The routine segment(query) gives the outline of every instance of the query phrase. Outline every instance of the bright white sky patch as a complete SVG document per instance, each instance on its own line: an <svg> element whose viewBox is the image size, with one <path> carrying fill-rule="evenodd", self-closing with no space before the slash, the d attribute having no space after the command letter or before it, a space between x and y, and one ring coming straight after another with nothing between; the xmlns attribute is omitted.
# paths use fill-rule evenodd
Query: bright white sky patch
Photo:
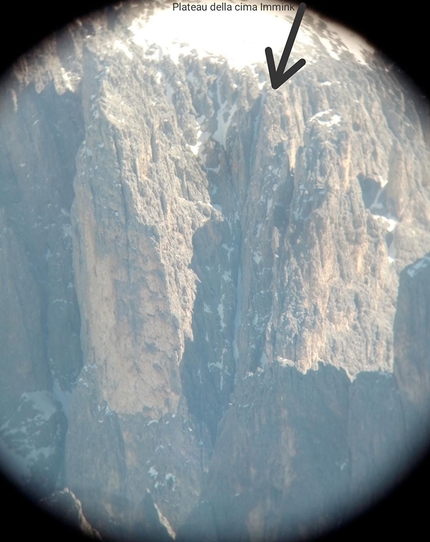
<svg viewBox="0 0 430 542"><path fill-rule="evenodd" d="M278 62L284 48L296 12L288 12L236 11L233 4L233 11L212 11L208 8L212 2L207 2L208 11L173 11L171 4L168 8L159 8L148 20L143 17L135 19L129 28L133 36L132 40L150 54L151 44L159 47L151 53L157 56L169 55L174 62L178 63L180 55L189 55L194 49L199 56L209 55L227 58L230 65L239 69L259 63L266 64L265 49L268 45L273 49L276 63ZM365 52L373 53L373 48L354 32L337 24L327 21L327 29L319 34L309 25L320 17L307 9L299 29L292 51L292 56L288 65L302 57L309 63L315 62L321 53L321 45L332 58L339 60L341 52L347 51L353 55L359 64L366 65Z"/></svg>
<svg viewBox="0 0 430 542"><path fill-rule="evenodd" d="M226 12L215 12L210 10L203 12L183 12L173 11L171 7L168 9L160 9L147 21L137 18L129 28L133 35L133 42L147 50L153 43L160 47L162 54L167 54L177 63L181 54L185 55L195 49L198 55L210 55L226 57L231 65L239 69L257 63L266 63L265 50L267 46L271 46L276 56L281 55L287 39L295 13L287 14L291 22L279 16L261 11L251 12L232 11ZM295 43L306 45L314 44L308 32L301 25L299 29Z"/></svg>

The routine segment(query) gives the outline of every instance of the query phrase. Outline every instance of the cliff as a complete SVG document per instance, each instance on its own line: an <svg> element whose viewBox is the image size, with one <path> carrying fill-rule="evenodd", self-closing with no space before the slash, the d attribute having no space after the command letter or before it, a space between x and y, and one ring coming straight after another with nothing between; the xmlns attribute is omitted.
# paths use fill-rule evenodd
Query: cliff
<svg viewBox="0 0 430 542"><path fill-rule="evenodd" d="M192 538L256 540L310 535L345 520L352 511L375 501L382 490L400 479L411 458L410 440L426 422L430 366L427 353L429 287L427 268L430 240L428 108L405 79L377 53L346 46L331 27L312 14L302 23L305 39L294 54L305 55L308 65L278 91L271 90L263 63L239 69L226 59L178 45L171 49L141 41L150 14L143 8L126 7L78 22L22 59L3 85L0 106L0 198L1 353L0 443L23 485L41 496L66 486L77 496L91 525L104 536L135 533L187 540Z"/></svg>

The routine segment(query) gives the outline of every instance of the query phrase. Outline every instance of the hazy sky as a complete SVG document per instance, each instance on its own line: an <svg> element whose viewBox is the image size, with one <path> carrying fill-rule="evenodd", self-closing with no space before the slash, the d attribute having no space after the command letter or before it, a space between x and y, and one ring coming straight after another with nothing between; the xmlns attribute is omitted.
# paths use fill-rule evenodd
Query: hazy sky
<svg viewBox="0 0 430 542"><path fill-rule="evenodd" d="M276 55L281 55L290 31L295 12L283 12L279 15L260 11L253 12L229 11L182 12L169 9L161 9L147 21L142 18L137 18L130 27L134 37L134 41L146 50L155 43L177 63L179 54L186 54L195 48L201 56L206 53L227 57L231 65L239 68L261 62L266 63L264 49L270 45ZM307 63L317 59L308 56L312 49L316 52L322 45L333 58L339 59L337 52L347 49L352 52L359 62L364 63L364 59L361 53L363 49L371 49L359 36L337 25L330 24L330 30L320 31L316 42L316 33L312 32L309 24L316 15L306 10L293 47L293 57L308 52Z"/></svg>

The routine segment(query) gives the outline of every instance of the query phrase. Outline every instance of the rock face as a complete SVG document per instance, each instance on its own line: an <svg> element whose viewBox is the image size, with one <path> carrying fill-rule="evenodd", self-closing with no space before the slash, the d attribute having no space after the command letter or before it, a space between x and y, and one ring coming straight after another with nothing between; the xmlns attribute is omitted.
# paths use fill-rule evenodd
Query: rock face
<svg viewBox="0 0 430 542"><path fill-rule="evenodd" d="M426 434L427 414L429 407L429 396L430 384L427 369L429 362L428 342L429 326L429 317L427 299L429 284L429 267L430 257L428 254L403 270L400 276L400 283L397 310L394 325L394 343L395 349L394 372L404 408L406 425L412 429L414 438L426 442ZM412 450L416 441L412 441L410 445Z"/></svg>
<svg viewBox="0 0 430 542"><path fill-rule="evenodd" d="M53 514L57 514L78 530L89 537L97 540L101 540L100 534L94 529L93 529L84 516L81 503L71 491L67 487L63 490L55 492L41 501L42 506Z"/></svg>
<svg viewBox="0 0 430 542"><path fill-rule="evenodd" d="M151 10L127 6L72 25L64 34L41 45L12 70L2 89L0 105L0 268L1 284L0 445L16 467L21 484L43 496L66 485L77 496L91 525L104 536L148 535L163 538L253 541L311 535L347 518L349 512L374 501L382 490L401 476L409 459L411 437L427 423L430 362L427 350L429 327L430 196L428 106L377 53L346 47L339 33L312 14L303 22L296 52L309 63L278 91L271 90L263 63L239 70L226 59L175 45L169 50L141 41Z"/></svg>

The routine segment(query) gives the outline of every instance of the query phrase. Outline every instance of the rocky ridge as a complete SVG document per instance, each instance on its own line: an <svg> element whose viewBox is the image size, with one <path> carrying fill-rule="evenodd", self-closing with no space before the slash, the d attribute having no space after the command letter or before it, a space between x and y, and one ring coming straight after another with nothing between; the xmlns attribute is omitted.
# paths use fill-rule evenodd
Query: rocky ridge
<svg viewBox="0 0 430 542"><path fill-rule="evenodd" d="M424 123L429 111L399 74L375 53L359 63L313 15L303 27L314 42L305 49L310 66L294 75L294 84L272 92L263 65L236 70L225 59L188 52L176 61L157 46L142 50L133 32L136 9L124 7L72 25L60 39L45 43L15 67L5 85L0 106L1 252L2 353L1 444L25 464L23 481L44 494L67 484L82 503L87 519L102 534L155 533L189 539L204 531L209 538L254 540L310 534L308 517L317 518L317 530L345 517L344 500L369 503L379 495L374 485L375 467L390 481L401 475L411 430L425 423L428 389L427 254L430 250L429 154ZM156 520L143 521L157 509Z"/></svg>

